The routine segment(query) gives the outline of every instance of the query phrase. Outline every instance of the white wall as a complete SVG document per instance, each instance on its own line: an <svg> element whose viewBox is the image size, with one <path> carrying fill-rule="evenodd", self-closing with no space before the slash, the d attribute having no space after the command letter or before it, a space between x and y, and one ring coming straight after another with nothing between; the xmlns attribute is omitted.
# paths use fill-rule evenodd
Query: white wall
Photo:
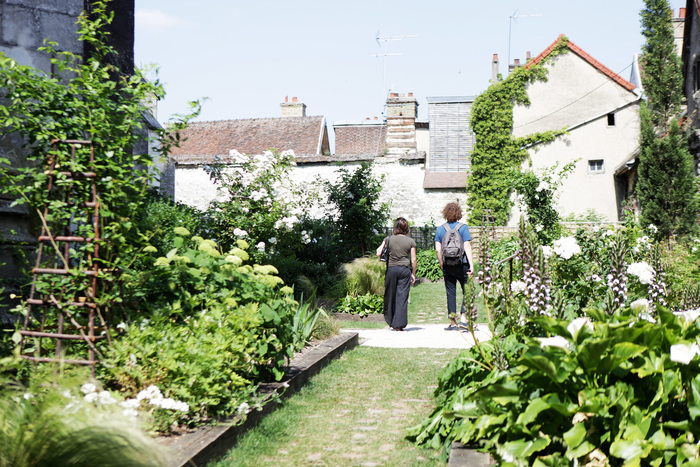
<svg viewBox="0 0 700 467"><path fill-rule="evenodd" d="M423 190L424 164L403 165L397 162L385 163L378 161L373 166L373 171L376 176L386 175L380 201L390 203L390 219L402 216L415 225L424 225L433 222L438 225L442 223L441 212L445 204L455 201L466 207L466 190ZM175 170L174 200L205 210L211 201L218 196L216 187L202 168L193 166L177 166ZM337 172L340 166L333 164L309 164L293 167L292 176L293 182L321 188L322 184L318 183L318 177L335 183L338 178ZM359 166L360 162L343 164L345 168L352 172ZM311 215L319 217L323 214L323 208L317 207Z"/></svg>

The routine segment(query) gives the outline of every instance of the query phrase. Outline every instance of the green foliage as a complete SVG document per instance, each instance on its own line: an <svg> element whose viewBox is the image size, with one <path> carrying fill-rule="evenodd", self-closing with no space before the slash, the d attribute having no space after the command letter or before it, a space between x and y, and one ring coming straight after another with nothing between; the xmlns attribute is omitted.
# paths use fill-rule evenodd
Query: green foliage
<svg viewBox="0 0 700 467"><path fill-rule="evenodd" d="M697 419L700 408L696 359L685 365L674 353L674 346L696 341L700 334L700 328L694 323L689 324L660 308L660 322L649 323L628 310L610 317L598 310L588 310L593 323L583 319L573 323L545 317L537 318L538 323L552 337L548 339L526 339L527 351L507 370L491 372L482 379L471 379L455 390L444 411L455 420L451 431L455 439L467 444L478 443L492 453L499 462L513 462L517 465L557 465L581 462L596 456L610 465L634 464L661 465L681 464L698 456L695 434L700 428Z"/></svg>
<svg viewBox="0 0 700 467"><path fill-rule="evenodd" d="M338 181L334 183L327 181L323 182L328 194L328 200L335 208L337 219L337 236L336 241L342 244L341 253L345 259L362 256L372 252L372 246L378 243L379 233L386 223L388 216L388 204L379 202L379 198L382 188L383 176L378 178L373 175L371 164L363 163L353 172L341 167L338 171Z"/></svg>
<svg viewBox="0 0 700 467"><path fill-rule="evenodd" d="M693 157L687 149L687 140L677 120L672 121L664 135L658 136L659 128L652 126L652 116L651 109L643 103L640 110L641 118L641 149L639 157L638 177L636 189L642 210L640 221L642 225L654 224L658 229L657 238L666 238L677 235L686 236L696 234L698 230L697 219L698 206L697 181L694 172Z"/></svg>
<svg viewBox="0 0 700 467"><path fill-rule="evenodd" d="M475 134L476 142L471 155L471 167L467 181L468 206L470 206L469 223L473 225L480 225L483 211L488 208L493 212L495 223L499 225L506 225L513 205L510 197L513 172L518 170L528 155L526 147L533 144L552 142L561 132L544 132L518 138L512 137L513 105L526 105L530 103L527 93L528 84L538 81L546 81L547 71L542 63L527 68L522 67L515 70L504 80L493 84L483 93L478 96L473 103L470 124ZM562 38L548 59L566 51L567 38Z"/></svg>
<svg viewBox="0 0 700 467"><path fill-rule="evenodd" d="M386 269L386 265L378 260L375 256L368 258L359 258L351 262L342 265L342 281L340 285L343 295L357 296L369 293L372 294L383 295L384 291L384 277Z"/></svg>
<svg viewBox="0 0 700 467"><path fill-rule="evenodd" d="M25 387L14 381L6 379L0 382L0 466L24 467L40 465L67 466L89 466L93 465L116 466L128 465L135 466L162 466L169 465L168 459L160 446L140 429L140 423L122 414L123 409L115 404L98 404L85 401L75 385L71 386L63 377L58 382L53 378L37 376L30 387Z"/></svg>
<svg viewBox="0 0 700 467"><path fill-rule="evenodd" d="M441 269L434 249L424 249L417 252L417 260L416 277L423 277L429 279L432 283L443 277L442 269Z"/></svg>
<svg viewBox="0 0 700 467"><path fill-rule="evenodd" d="M557 189L561 186L562 182L573 170L576 162L571 162L556 173L557 165L544 170L540 176L531 171L515 172L513 176L513 187L518 193L529 222L533 225L542 244L548 244L561 236L562 231L559 221L559 215L556 209Z"/></svg>
<svg viewBox="0 0 700 467"><path fill-rule="evenodd" d="M673 12L669 5L668 0L644 0L645 9L640 12L642 29L642 34L646 41L642 48L642 54L640 58L640 65L644 70L642 81L650 112L649 118L652 124L657 127L668 127L671 119L678 116L684 99L682 88L683 82L681 57L676 53L672 18Z"/></svg>
<svg viewBox="0 0 700 467"><path fill-rule="evenodd" d="M679 125L682 109L681 105L685 98L682 87L683 81L680 58L675 50L673 27L671 21L672 13L667 0L645 0L645 9L641 11L642 33L646 40L640 62L644 70L643 83L647 100L640 108L641 126L638 178L636 189L641 208L641 220L642 225L654 224L658 229L657 238L666 238L677 235L692 235L698 231L697 220L699 205L693 159L688 149L687 136Z"/></svg>
<svg viewBox="0 0 700 467"><path fill-rule="evenodd" d="M337 309L339 312L359 315L362 317L372 314L379 314L383 313L383 296L381 295L373 294L369 292L363 295L355 296L348 295L342 299Z"/></svg>
<svg viewBox="0 0 700 467"><path fill-rule="evenodd" d="M133 394L152 384L161 384L169 395L187 403L194 408L186 422L193 422L230 412L250 398L254 383L272 377L279 380L283 375L287 359L291 358L295 342L294 321L299 309L290 287L279 287L282 283L273 266L243 265L249 258L244 240L227 253L222 255L213 241L194 237L187 242L185 229L176 227L175 248L154 262L154 267L132 276L132 294L127 301L131 323L127 323L125 337L114 340L108 352L109 359L102 376L128 394ZM299 326L304 326L304 320L299 320Z"/></svg>
<svg viewBox="0 0 700 467"><path fill-rule="evenodd" d="M297 351L301 350L311 339L316 329L317 323L320 317L326 314L323 309L314 305L314 297L312 296L310 300L305 302L301 299L293 319L292 330L294 337L294 349Z"/></svg>

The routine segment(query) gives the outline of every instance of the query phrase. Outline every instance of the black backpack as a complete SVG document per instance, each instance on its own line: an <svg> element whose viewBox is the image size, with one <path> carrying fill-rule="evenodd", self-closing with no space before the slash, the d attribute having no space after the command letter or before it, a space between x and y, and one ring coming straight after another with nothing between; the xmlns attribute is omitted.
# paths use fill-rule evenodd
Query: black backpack
<svg viewBox="0 0 700 467"><path fill-rule="evenodd" d="M446 232L441 243L442 247L443 267L450 267L461 266L463 263L463 258L465 253L464 248L464 242L458 230L465 224L458 223L453 230L446 222L444 225Z"/></svg>

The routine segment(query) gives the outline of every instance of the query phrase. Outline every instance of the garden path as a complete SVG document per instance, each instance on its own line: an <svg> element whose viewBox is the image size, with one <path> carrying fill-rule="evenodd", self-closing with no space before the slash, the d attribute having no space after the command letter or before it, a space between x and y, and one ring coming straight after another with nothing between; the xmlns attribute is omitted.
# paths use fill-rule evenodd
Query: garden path
<svg viewBox="0 0 700 467"><path fill-rule="evenodd" d="M438 324L420 323L418 324L409 324L403 332L395 331L388 327L380 329L359 329L343 328L342 332L358 332L361 345L372 347L397 348L441 348L464 349L472 347L474 343L474 336L480 342L487 341L492 337L487 324L477 324L473 337L467 330L452 331L445 331L445 324Z"/></svg>

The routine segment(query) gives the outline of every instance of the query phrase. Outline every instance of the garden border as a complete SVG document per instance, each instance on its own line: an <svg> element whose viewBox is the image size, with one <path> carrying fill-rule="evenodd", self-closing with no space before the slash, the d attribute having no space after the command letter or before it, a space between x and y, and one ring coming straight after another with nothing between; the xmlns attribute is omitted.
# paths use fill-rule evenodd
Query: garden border
<svg viewBox="0 0 700 467"><path fill-rule="evenodd" d="M253 427L266 415L274 411L280 405L273 401L264 405L261 409L249 412L242 424L235 424L241 419L240 415L225 420L218 424L198 428L191 432L175 436L163 436L157 439L159 443L169 448L174 453L170 465L177 466L199 466L224 456L235 444L240 436ZM258 391L268 400L275 395L279 395L279 400L285 399L298 391L311 377L315 375L333 359L358 345L359 341L358 333L341 331L338 335L321 342L292 360L282 380L278 382L261 384Z"/></svg>

